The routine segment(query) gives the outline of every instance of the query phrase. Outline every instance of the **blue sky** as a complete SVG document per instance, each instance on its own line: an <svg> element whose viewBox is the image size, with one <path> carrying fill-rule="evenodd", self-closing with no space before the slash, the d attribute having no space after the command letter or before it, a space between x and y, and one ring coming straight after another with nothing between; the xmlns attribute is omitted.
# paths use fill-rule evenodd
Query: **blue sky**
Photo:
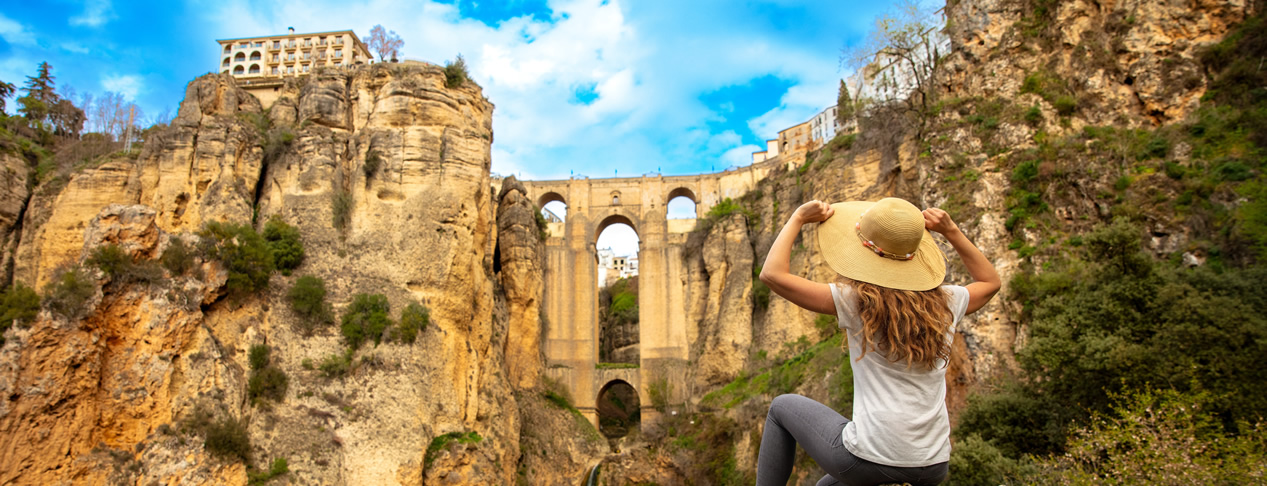
<svg viewBox="0 0 1267 486"><path fill-rule="evenodd" d="M834 103L839 79L849 74L838 63L841 47L860 41L892 0L869 1L573 0L472 1L468 0L375 0L359 4L318 0L247 1L213 0L130 2L115 0L45 0L33 2L11 1L0 7L0 79L20 86L42 60L51 63L59 87L71 86L80 92L116 91L135 101L149 117L177 106L189 81L216 68L220 57L217 39L282 33L292 25L299 33L351 29L364 37L376 23L398 33L405 42L402 57L441 63L462 53L472 74L494 105L493 172L533 179L565 178L575 174L599 177L711 172L749 163L751 154L782 129L805 120Z"/></svg>

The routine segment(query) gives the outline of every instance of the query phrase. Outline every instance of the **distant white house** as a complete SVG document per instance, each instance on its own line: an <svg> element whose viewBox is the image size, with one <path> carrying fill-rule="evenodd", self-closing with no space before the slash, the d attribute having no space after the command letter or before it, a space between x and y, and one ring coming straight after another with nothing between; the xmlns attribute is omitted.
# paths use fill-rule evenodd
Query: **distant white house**
<svg viewBox="0 0 1267 486"><path fill-rule="evenodd" d="M632 277L638 275L638 259L636 255L632 256L616 256L611 248L597 249L598 266L597 275L600 288L606 288L620 279Z"/></svg>
<svg viewBox="0 0 1267 486"><path fill-rule="evenodd" d="M846 82L854 100L866 102L886 102L906 99L917 87L916 73L931 67L927 64L932 60L949 54L951 47L950 40L941 28L934 28L927 33L933 42L918 46L915 57L917 66L891 55L877 54L871 63L847 78ZM943 7L935 12L933 23L939 26L945 25L945 12Z"/></svg>

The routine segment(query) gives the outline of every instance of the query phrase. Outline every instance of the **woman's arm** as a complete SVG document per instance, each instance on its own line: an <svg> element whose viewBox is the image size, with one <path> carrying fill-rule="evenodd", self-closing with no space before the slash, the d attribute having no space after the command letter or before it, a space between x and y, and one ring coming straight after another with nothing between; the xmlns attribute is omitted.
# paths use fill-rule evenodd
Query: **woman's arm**
<svg viewBox="0 0 1267 486"><path fill-rule="evenodd" d="M778 295L805 309L824 314L837 315L830 288L827 284L814 282L790 273L790 259L792 246L803 224L820 222L830 218L835 211L826 203L814 200L799 207L782 229L770 249L758 278Z"/></svg>
<svg viewBox="0 0 1267 486"><path fill-rule="evenodd" d="M946 212L937 208L931 208L923 211L927 230L940 233L946 237L963 261L974 282L966 286L970 296L969 304L964 315L975 312L987 303L1001 288L1002 282L995 268L972 242L964 235Z"/></svg>

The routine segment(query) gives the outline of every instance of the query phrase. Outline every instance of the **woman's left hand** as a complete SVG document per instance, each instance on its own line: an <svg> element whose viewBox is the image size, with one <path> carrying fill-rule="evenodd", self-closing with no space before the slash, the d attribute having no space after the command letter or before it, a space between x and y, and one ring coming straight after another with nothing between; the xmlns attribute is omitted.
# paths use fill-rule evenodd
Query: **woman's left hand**
<svg viewBox="0 0 1267 486"><path fill-rule="evenodd" d="M816 223L824 221L831 217L834 213L834 210L828 203L817 200L813 200L804 204L797 209L794 216L798 218L804 223Z"/></svg>

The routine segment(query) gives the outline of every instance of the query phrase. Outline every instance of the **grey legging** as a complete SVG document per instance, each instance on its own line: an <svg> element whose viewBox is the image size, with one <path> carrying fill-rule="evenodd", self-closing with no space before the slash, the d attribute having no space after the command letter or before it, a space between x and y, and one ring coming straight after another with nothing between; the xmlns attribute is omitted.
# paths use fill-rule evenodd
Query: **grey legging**
<svg viewBox="0 0 1267 486"><path fill-rule="evenodd" d="M948 462L922 467L897 467L878 464L854 456L842 444L842 430L849 420L828 407L813 400L799 395L784 394L773 399L766 421L758 459L757 486L785 486L790 476L793 464L795 448L798 442L821 468L829 473L818 481L817 486L848 485L873 485L889 483L909 483L914 486L939 484L948 476Z"/></svg>

